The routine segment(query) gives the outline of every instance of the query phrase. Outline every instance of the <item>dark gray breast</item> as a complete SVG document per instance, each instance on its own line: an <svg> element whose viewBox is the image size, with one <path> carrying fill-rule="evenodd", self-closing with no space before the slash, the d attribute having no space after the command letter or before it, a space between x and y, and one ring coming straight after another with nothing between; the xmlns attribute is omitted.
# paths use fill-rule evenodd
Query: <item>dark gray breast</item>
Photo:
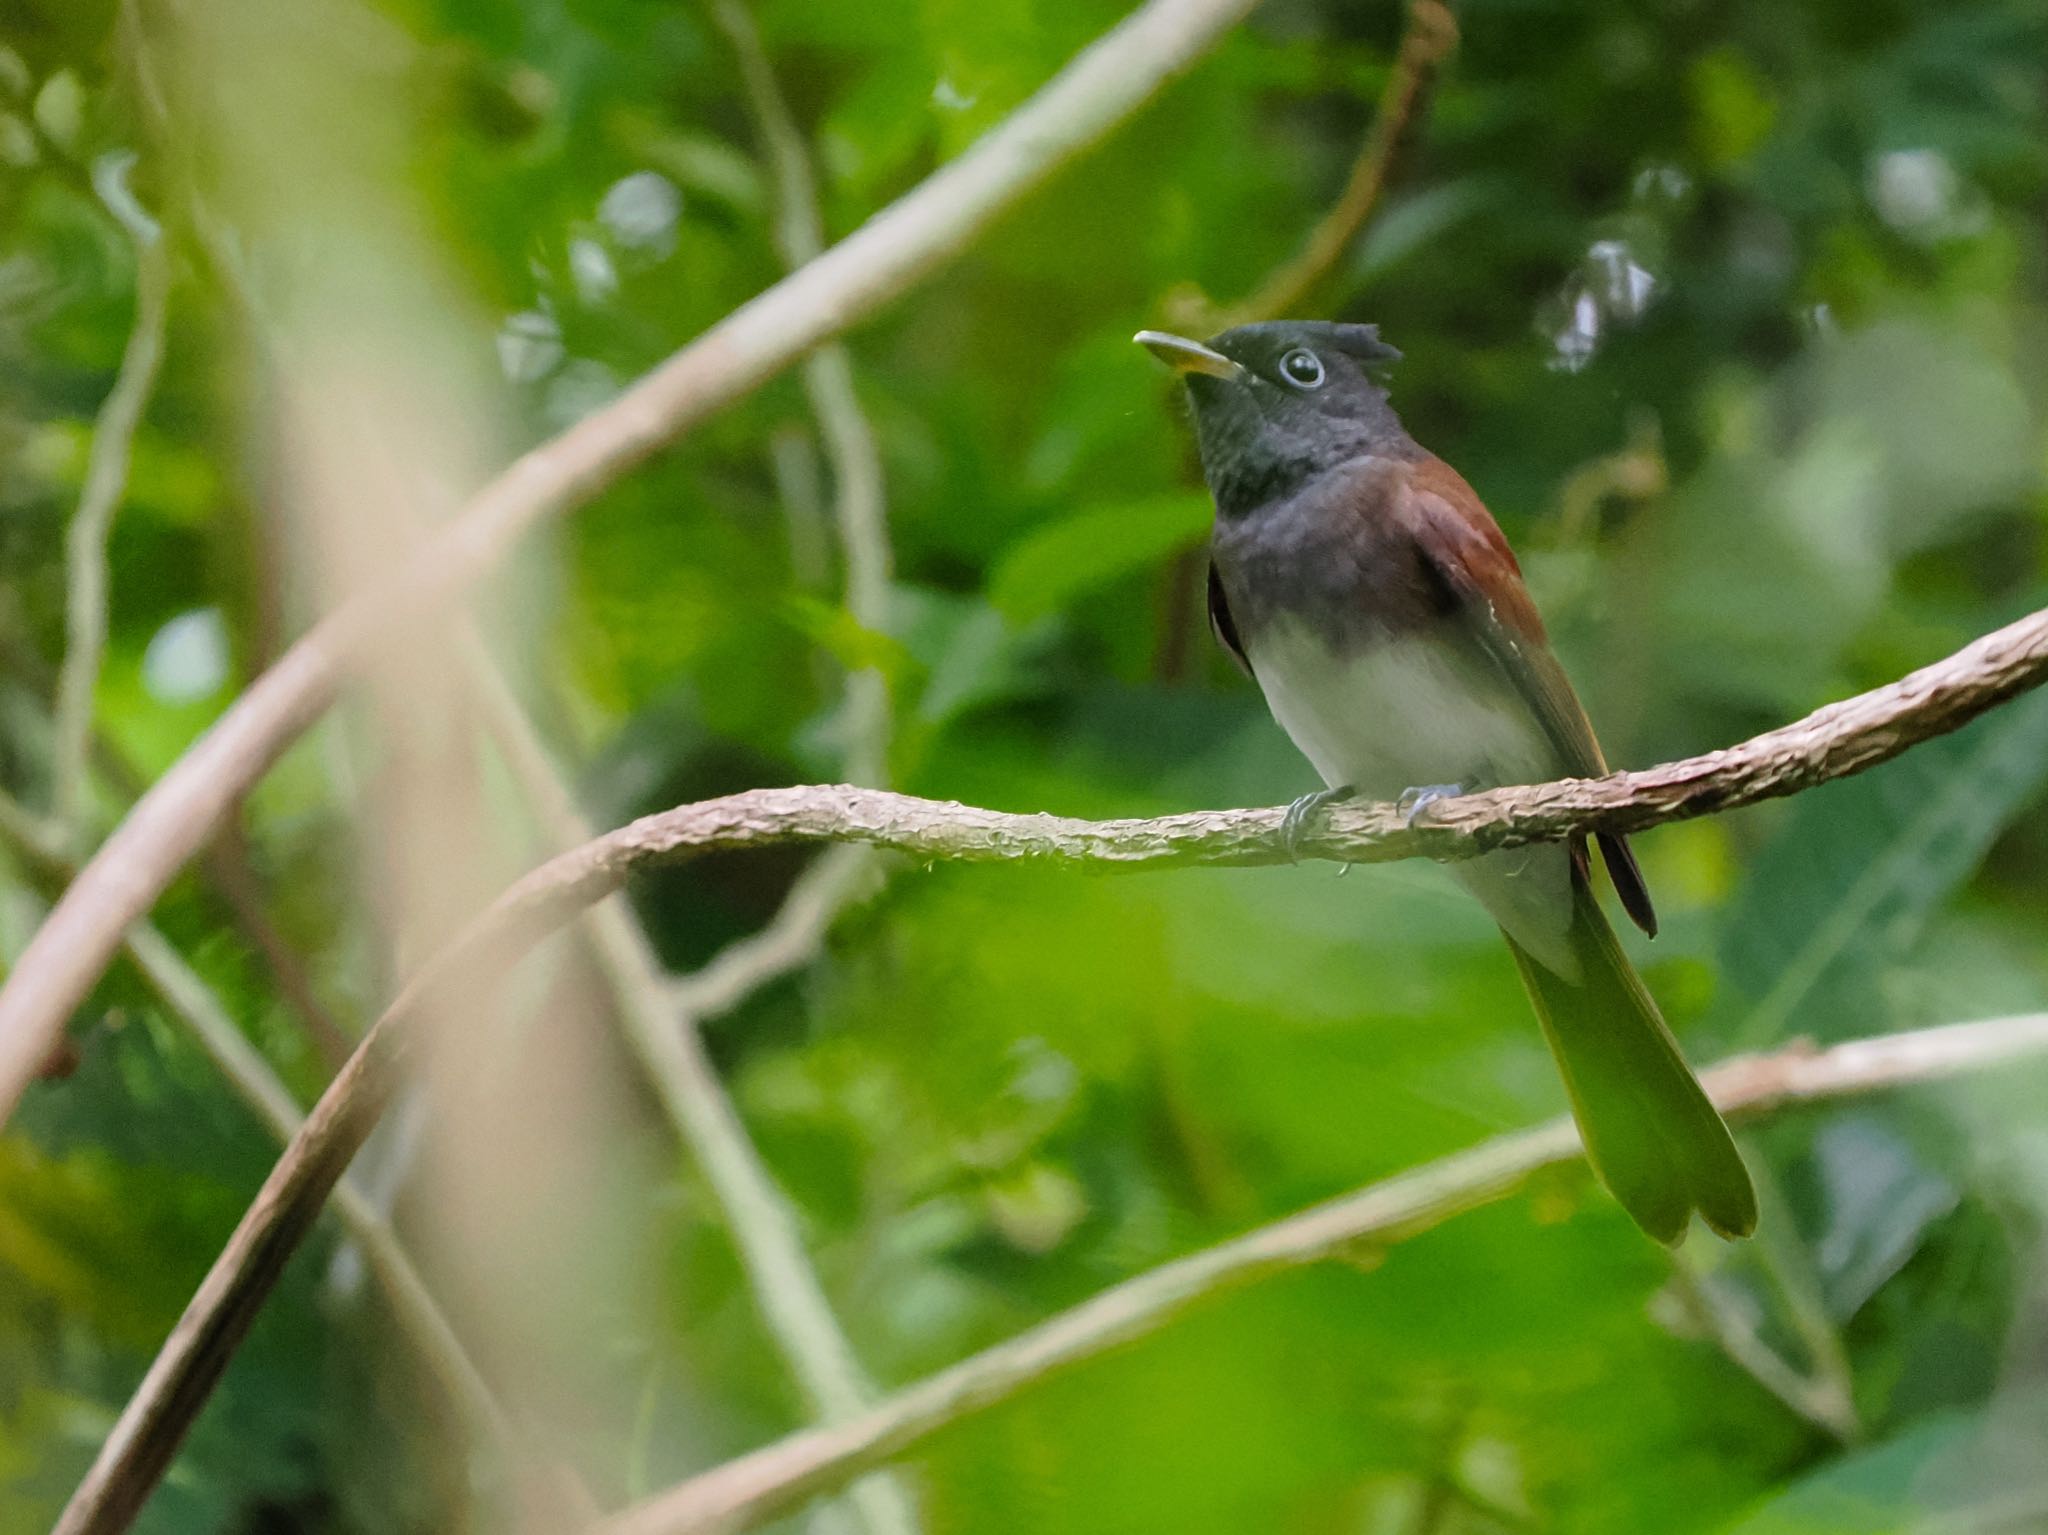
<svg viewBox="0 0 2048 1535"><path fill-rule="evenodd" d="M1256 647L1259 632L1282 616L1306 623L1341 651L1351 651L1390 635L1404 635L1436 628L1455 606L1455 598L1416 542L1392 514L1408 465L1396 459L1358 458L1313 478L1293 494L1232 518L1218 518L1212 551L1232 617L1247 646Z"/></svg>

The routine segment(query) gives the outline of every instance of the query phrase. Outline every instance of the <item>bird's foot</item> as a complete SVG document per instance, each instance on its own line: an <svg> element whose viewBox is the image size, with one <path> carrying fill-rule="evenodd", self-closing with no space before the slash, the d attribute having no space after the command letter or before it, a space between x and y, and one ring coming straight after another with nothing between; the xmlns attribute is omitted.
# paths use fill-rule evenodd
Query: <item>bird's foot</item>
<svg viewBox="0 0 2048 1535"><path fill-rule="evenodd" d="M1436 784L1411 787L1403 791L1396 802L1404 817L1404 825L1412 828L1429 806L1437 801L1456 797L1464 793L1464 788L1458 784Z"/></svg>
<svg viewBox="0 0 2048 1535"><path fill-rule="evenodd" d="M1299 844L1313 819L1330 805L1355 796L1356 790L1349 784L1304 795L1292 802L1285 813L1280 828L1283 845L1291 862L1299 862Z"/></svg>

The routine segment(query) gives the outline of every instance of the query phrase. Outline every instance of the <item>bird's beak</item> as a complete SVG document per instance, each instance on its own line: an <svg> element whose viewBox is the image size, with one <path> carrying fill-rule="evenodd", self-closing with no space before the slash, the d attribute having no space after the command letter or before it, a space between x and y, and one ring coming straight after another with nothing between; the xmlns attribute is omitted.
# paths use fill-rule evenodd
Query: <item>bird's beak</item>
<svg viewBox="0 0 2048 1535"><path fill-rule="evenodd" d="M1246 372L1241 366L1219 352L1198 342L1164 332L1146 330L1137 333L1133 339L1181 374L1199 373L1230 381L1240 380Z"/></svg>

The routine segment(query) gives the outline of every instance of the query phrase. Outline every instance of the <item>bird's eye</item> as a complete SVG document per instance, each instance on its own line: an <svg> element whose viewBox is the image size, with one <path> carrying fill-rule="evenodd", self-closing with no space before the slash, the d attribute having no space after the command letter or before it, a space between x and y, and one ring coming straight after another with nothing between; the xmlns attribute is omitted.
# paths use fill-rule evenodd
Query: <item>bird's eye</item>
<svg viewBox="0 0 2048 1535"><path fill-rule="evenodd" d="M1322 384L1325 378L1325 368L1315 353L1305 348L1296 348L1283 356L1280 363L1281 372L1288 381L1304 389L1313 389Z"/></svg>

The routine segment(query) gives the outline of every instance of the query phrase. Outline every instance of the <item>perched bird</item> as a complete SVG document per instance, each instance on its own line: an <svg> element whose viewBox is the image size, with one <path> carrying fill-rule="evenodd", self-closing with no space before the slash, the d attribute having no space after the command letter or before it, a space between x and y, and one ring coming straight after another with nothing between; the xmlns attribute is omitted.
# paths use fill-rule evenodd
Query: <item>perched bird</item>
<svg viewBox="0 0 2048 1535"><path fill-rule="evenodd" d="M1287 821L1290 842L1325 803L1352 795L1403 803L1413 820L1435 798L1501 786L1608 772L1588 719L1550 647L1511 550L1479 497L1458 473L1408 436L1375 375L1400 356L1369 325L1284 322L1240 326L1203 343L1148 330L1135 339L1184 375L1216 517L1208 582L1208 611L1216 637L1260 685L1273 715L1330 788L1296 802ZM1598 905L1584 839L1530 846L1454 863L1452 873L1500 925L1563 1077L1593 1167L1631 1217L1656 1240L1677 1243L1695 1210L1722 1236L1747 1236L1758 1218L1753 1186L1727 1128L1699 1085ZM1623 909L1652 937L1657 926L1648 888L1623 838L1597 837Z"/></svg>

